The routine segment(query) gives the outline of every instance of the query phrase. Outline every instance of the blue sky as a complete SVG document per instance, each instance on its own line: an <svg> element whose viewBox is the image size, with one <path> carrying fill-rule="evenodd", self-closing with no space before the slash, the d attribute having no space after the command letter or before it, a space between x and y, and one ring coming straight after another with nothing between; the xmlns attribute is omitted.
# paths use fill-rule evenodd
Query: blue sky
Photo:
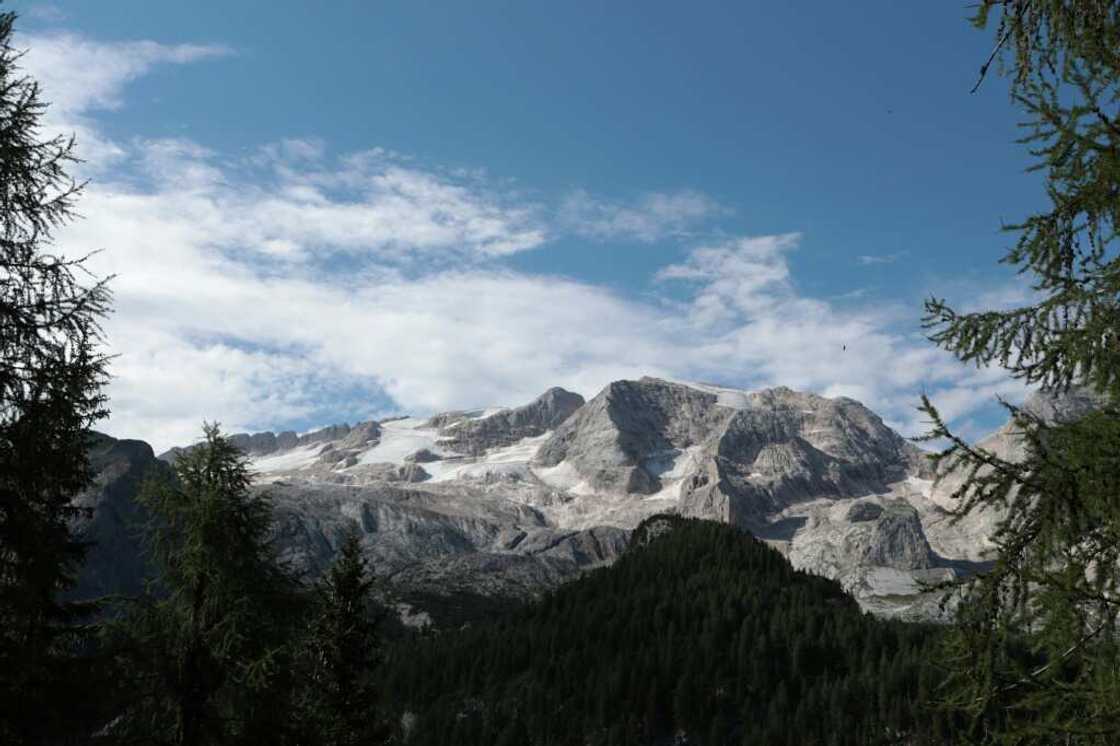
<svg viewBox="0 0 1120 746"><path fill-rule="evenodd" d="M998 229L1038 205L1042 192L1015 137L1017 116L998 77L969 94L992 40L969 26L964 3L600 3L256 2L16 4L27 69L43 81L52 130L77 132L91 183L77 222L58 237L68 253L103 247L97 269L116 273L117 310L107 329L115 361L110 432L167 445L192 439L204 416L236 429L297 428L388 413L518 403L555 384L591 395L611 378L649 374L751 387L779 384L861 399L907 434L922 430L914 406L921 391L933 393L962 427L975 434L994 424L993 396L1019 393L1001 372L964 369L923 341L919 324L922 298L936 292L969 307L1015 303L1027 297L1023 281L996 263L1011 239Z"/></svg>

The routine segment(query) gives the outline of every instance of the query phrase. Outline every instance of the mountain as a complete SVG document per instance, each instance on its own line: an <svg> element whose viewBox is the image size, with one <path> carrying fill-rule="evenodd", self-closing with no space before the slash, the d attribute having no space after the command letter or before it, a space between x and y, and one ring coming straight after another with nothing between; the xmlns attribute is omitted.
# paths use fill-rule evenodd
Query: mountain
<svg viewBox="0 0 1120 746"><path fill-rule="evenodd" d="M82 520L79 529L79 537L92 542L74 588L69 595L78 598L100 597L115 594L134 595L140 593L149 572L139 538L140 528L147 519L147 514L135 499L145 478L171 472L166 464L156 458L151 447L147 443L137 440L120 440L95 432L89 445L88 457L95 475L94 484L74 501L78 506L88 511L88 517Z"/></svg>
<svg viewBox="0 0 1120 746"><path fill-rule="evenodd" d="M787 556L797 567L838 580L870 611L922 619L936 613L936 599L921 593L922 585L976 570L984 561L974 526L951 523L944 491L935 490L925 455L859 402L778 388L747 391L647 378L612 382L590 400L556 387L522 407L450 412L426 418L396 418L337 425L306 433L243 433L230 436L250 457L259 489L271 493L276 509L276 536L283 558L311 579L329 564L347 530L360 529L363 549L403 619L413 623L455 623L470 616L469 608L492 600L527 599L598 566L612 563L624 550L631 530L651 514L670 513L725 522L748 530ZM182 447L160 454L162 462L174 462Z"/></svg>
<svg viewBox="0 0 1120 746"><path fill-rule="evenodd" d="M991 539L997 524L1003 517L1003 512L994 506L975 510L958 520L953 520L947 512L930 512L924 526L932 545L945 556L959 557L963 560L983 562L996 548ZM1104 399L1089 390L1076 388L1065 392L1031 392L1020 408L1027 414L1048 423L1060 423L1078 419L1103 404ZM977 441L974 445L1004 460L1017 461L1025 457L1023 437L1013 417L996 431ZM928 493L928 498L934 505L947 511L952 509L956 502L952 496L965 482L968 476L966 469L951 469L946 471Z"/></svg>
<svg viewBox="0 0 1120 746"><path fill-rule="evenodd" d="M933 626L880 620L864 614L836 582L794 570L778 552L733 526L675 516L655 516L638 525L630 548L612 566L596 570L500 620L392 646L381 672L381 690L393 693L393 715L409 744L690 744L700 746L731 744L955 744L955 723L923 701L939 684L937 669L929 665L940 630Z"/></svg>

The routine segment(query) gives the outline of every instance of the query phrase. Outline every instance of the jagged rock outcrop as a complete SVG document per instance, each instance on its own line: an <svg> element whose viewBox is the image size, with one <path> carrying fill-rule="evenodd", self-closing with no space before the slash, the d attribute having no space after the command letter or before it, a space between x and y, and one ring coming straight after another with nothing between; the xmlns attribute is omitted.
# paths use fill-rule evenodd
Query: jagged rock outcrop
<svg viewBox="0 0 1120 746"><path fill-rule="evenodd" d="M486 593L518 597L531 595L580 573L583 569L612 561L624 550L628 531L606 528L578 531L559 531L548 526L542 515L532 508L476 492L468 504L452 493L440 493L387 484L354 486L277 482L266 487L272 499L277 519L276 536L284 561L307 577L315 577L328 567L348 531L359 530L363 551L374 573L407 591L450 592L485 589Z"/></svg>
<svg viewBox="0 0 1120 746"><path fill-rule="evenodd" d="M445 447L460 453L472 455L479 455L490 449L510 445L524 439L539 436L556 428L585 403L582 396L555 386L527 405L517 408L501 410L486 417L472 418L456 418L438 417L428 421L440 429Z"/></svg>
<svg viewBox="0 0 1120 746"><path fill-rule="evenodd" d="M590 489L611 492L650 494L661 488L658 476L665 458L706 441L730 414L715 408L716 396L688 387L648 378L639 381L619 381L612 383L560 426L538 452L535 463L547 467L566 463L585 479Z"/></svg>
<svg viewBox="0 0 1120 746"><path fill-rule="evenodd" d="M972 561L990 560L995 549L991 539L1005 514L997 505L975 509L962 518L956 519L949 512L960 507L960 501L952 497L967 481L968 471L965 467L945 468L930 488L929 499L941 512L927 515L924 524L932 545L942 554ZM1036 391L1029 394L1022 405L1024 411L1049 423L1071 422L1102 406L1103 399L1091 391L1084 389L1073 389L1065 392ZM1022 460L1026 456L1024 439L1019 426L1012 417L994 432L976 442L976 446L994 454L999 458L1013 462ZM979 473L988 473L985 466Z"/></svg>
<svg viewBox="0 0 1120 746"><path fill-rule="evenodd" d="M423 482L431 477L419 464L413 463L398 464L388 463L375 463L364 465L359 469L346 475L353 478L337 480L342 483L360 484L379 481L412 483Z"/></svg>
<svg viewBox="0 0 1120 746"><path fill-rule="evenodd" d="M932 553L921 524L917 510L904 501L898 500L887 503L878 516L871 524L872 529L859 555L860 564L883 567L890 567L901 570L929 569L932 565Z"/></svg>
<svg viewBox="0 0 1120 746"><path fill-rule="evenodd" d="M377 443L380 436L380 424L375 421L358 422L352 429L347 423L332 425L300 435L292 431L285 431L278 434L268 431L256 433L235 433L227 436L231 443L250 456L266 456L277 452L319 443L330 444L341 450L371 446ZM158 456L167 463L173 463L180 455L193 449L195 445L173 447Z"/></svg>
<svg viewBox="0 0 1120 746"><path fill-rule="evenodd" d="M134 595L140 593L150 570L145 558L139 532L149 516L136 499L145 479L169 476L170 468L157 458L148 444L137 440L120 440L98 433L92 433L88 456L95 475L94 484L75 499L75 504L90 511L88 517L81 519L76 527L79 537L93 542L78 576L76 586L67 594L74 598L94 598L115 594Z"/></svg>
<svg viewBox="0 0 1120 746"><path fill-rule="evenodd" d="M418 464L429 463L440 460L442 457L427 448L421 448L405 457L405 462Z"/></svg>
<svg viewBox="0 0 1120 746"><path fill-rule="evenodd" d="M358 528L364 552L383 583L413 613L425 612L431 599L448 594L526 597L617 557L629 540L629 531L654 514L671 514L730 522L747 529L787 554L795 565L840 580L866 607L882 613L929 617L931 604L918 600L922 585L982 567L984 539L995 518L983 515L958 524L950 521L945 494L955 476L950 474L934 489L927 456L860 403L844 397L829 398L779 387L751 392L647 378L611 383L589 401L564 389L552 388L527 405L511 409L459 411L422 418L400 417L324 428L301 435L290 432L233 436L249 456L260 488L272 494L276 511L276 539L285 559L311 579L329 565L343 534ZM1005 427L983 442L1011 456L1020 445L1014 433ZM1051 404L1028 401L1053 417L1075 416L1085 402ZM646 524L646 533L672 526L672 518ZM183 448L163 454L171 461Z"/></svg>
<svg viewBox="0 0 1120 746"><path fill-rule="evenodd" d="M829 399L780 387L732 397L727 392L647 378L613 383L565 422L539 451L536 462L547 468L567 463L592 491L653 494L665 488L666 474L677 478L676 465L683 456L691 461L690 476L680 484L680 510L685 515L718 519L748 525L795 502L825 496L848 497L889 491L886 485L922 470L923 460L919 450L885 425L880 418L850 398Z"/></svg>

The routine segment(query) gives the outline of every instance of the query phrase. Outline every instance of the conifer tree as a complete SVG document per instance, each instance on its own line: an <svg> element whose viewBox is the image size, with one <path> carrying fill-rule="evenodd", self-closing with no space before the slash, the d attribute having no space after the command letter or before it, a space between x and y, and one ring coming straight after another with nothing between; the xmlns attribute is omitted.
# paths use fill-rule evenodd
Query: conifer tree
<svg viewBox="0 0 1120 746"><path fill-rule="evenodd" d="M137 600L107 634L121 654L121 670L133 686L126 705L109 730L119 740L186 745L221 743L283 742L287 719L281 679L288 667L284 641L294 626L294 584L277 564L268 538L272 505L265 494L250 490L251 477L244 454L221 434L217 425L204 425L204 441L180 455L174 465L174 479L156 478L146 484L138 498L152 517L145 536L156 574L145 597Z"/></svg>
<svg viewBox="0 0 1120 746"><path fill-rule="evenodd" d="M384 734L376 711L376 691L372 683L374 672L379 660L375 611L372 607L370 593L373 582L362 554L359 536L353 531L344 538L337 558L318 587L314 614L301 654L299 707L302 731L317 743L333 746L350 746L373 743Z"/></svg>
<svg viewBox="0 0 1120 746"><path fill-rule="evenodd" d="M12 38L15 13L0 13L0 742L7 744L40 743L74 720L81 701L60 693L63 687L77 687L75 649L81 642L79 621L91 611L89 605L62 602L59 593L71 587L87 546L75 536L74 522L81 516L71 499L92 481L86 452L90 426L105 415L106 356L100 351L100 323L110 307L106 280L97 280L85 270L83 258L70 259L53 252L52 233L71 219L73 206L81 188L67 173L76 161L72 138L44 138L39 127L46 108L36 82L22 73Z"/></svg>
<svg viewBox="0 0 1120 746"><path fill-rule="evenodd" d="M930 436L949 439L949 447L937 456L939 469L963 469L969 477L957 492L960 514L987 508L1004 512L994 538L997 548L995 567L969 585L949 651L953 677L940 691L950 706L972 715L974 740L1021 743L1115 743L1120 741L1120 657L1116 625L1120 602L1120 210L1120 4L1107 0L982 0L974 21L979 28L995 28L994 50L980 77L996 62L1011 82L1011 97L1026 116L1024 142L1036 160L1033 168L1045 174L1049 207L1007 228L1018 238L1003 260L1030 278L1036 301L1013 309L959 314L939 298L926 302L927 320L934 341L966 362L1000 365L1025 382L1058 396L1072 387L1092 389L1101 407L1086 417L1054 421L1010 407L1027 452L1023 461L1009 462L954 435L928 399L922 405L934 424Z"/></svg>

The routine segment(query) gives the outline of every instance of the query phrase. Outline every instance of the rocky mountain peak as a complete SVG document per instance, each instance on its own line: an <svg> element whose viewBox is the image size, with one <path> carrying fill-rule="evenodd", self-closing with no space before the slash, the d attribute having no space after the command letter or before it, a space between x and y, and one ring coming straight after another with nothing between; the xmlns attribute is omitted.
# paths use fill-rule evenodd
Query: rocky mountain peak
<svg viewBox="0 0 1120 746"><path fill-rule="evenodd" d="M685 469L693 471L692 478L681 483L677 495L682 513L747 521L800 500L829 495L838 497L886 491L886 484L920 472L922 460L918 449L887 427L878 416L850 398L831 399L782 387L746 392L645 378L611 383L555 431L538 452L536 462L546 468L565 464L585 481L589 490L653 495L660 492Z"/></svg>
<svg viewBox="0 0 1120 746"><path fill-rule="evenodd" d="M1065 391L1034 391L1029 394L1023 404L1023 409L1047 422L1060 423L1074 421L1103 406L1106 399L1091 389L1084 387L1075 387Z"/></svg>
<svg viewBox="0 0 1120 746"><path fill-rule="evenodd" d="M439 428L443 444L448 448L466 454L477 456L490 449L511 445L526 438L537 437L556 428L584 404L583 396L554 386L528 404L520 407L500 410L486 416L476 417L465 416L459 417L438 416L428 421Z"/></svg>
<svg viewBox="0 0 1120 746"><path fill-rule="evenodd" d="M276 497L279 541L292 561L313 574L327 565L348 525L361 529L366 556L400 588L529 595L619 555L632 529L654 514L701 518L738 524L785 552L797 565L839 579L863 598L898 598L917 591L917 579L952 572L942 560L958 556L952 526L940 523L943 510L930 499L925 455L859 402L845 397L830 398L781 386L751 391L647 377L612 382L590 399L554 386L526 405L510 408L446 412L425 418L401 417L332 426L301 435L292 432L237 434L231 438L249 454L259 487ZM162 456L170 461L183 449Z"/></svg>

